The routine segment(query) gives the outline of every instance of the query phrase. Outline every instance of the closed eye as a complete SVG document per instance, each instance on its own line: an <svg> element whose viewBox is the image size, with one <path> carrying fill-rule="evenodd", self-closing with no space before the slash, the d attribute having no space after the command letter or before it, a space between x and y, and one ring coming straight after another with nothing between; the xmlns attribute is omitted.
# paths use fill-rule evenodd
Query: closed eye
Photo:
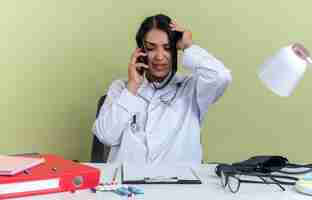
<svg viewBox="0 0 312 200"><path fill-rule="evenodd" d="M145 45L145 49L148 51L153 51L157 46L161 46L167 51L171 50L170 49L170 47L168 43L162 44L157 44L152 42L146 41L143 42L147 45Z"/></svg>

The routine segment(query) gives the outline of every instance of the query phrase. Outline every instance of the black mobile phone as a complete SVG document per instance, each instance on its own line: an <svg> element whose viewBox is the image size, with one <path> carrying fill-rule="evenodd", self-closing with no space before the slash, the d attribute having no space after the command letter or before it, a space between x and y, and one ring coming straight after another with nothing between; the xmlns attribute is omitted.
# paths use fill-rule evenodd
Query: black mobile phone
<svg viewBox="0 0 312 200"><path fill-rule="evenodd" d="M147 57L148 56L142 56L138 57L138 62L143 63L147 65L148 64Z"/></svg>
<svg viewBox="0 0 312 200"><path fill-rule="evenodd" d="M138 73L142 76L143 76L143 75L146 70L146 68L140 67L142 68L137 68Z"/></svg>
<svg viewBox="0 0 312 200"><path fill-rule="evenodd" d="M147 56L139 56L141 57L137 57L139 58L137 59L139 63L142 63L148 65L148 63ZM147 69L142 67L141 68L137 68L138 73L141 75L145 74L144 73ZM144 50L141 52L146 52Z"/></svg>

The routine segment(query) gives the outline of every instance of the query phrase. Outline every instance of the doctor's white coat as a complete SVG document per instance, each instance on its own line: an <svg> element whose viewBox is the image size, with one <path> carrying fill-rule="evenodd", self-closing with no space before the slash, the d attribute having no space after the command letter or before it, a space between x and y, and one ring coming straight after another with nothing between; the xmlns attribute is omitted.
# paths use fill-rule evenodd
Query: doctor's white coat
<svg viewBox="0 0 312 200"><path fill-rule="evenodd" d="M224 92L231 80L231 73L223 64L204 49L196 45L194 45L184 50L182 58L182 65L192 71L191 75L187 76L180 76L176 75L166 87L160 90L155 90L152 85L145 80L139 89L137 95L134 95L127 90L127 81L117 80L113 82L108 91L106 99L94 124L93 128L93 132L101 142L111 146L108 162L143 164L178 163L185 164L200 164L202 159L202 146L200 140L200 129L205 115L210 105L214 103Z"/></svg>

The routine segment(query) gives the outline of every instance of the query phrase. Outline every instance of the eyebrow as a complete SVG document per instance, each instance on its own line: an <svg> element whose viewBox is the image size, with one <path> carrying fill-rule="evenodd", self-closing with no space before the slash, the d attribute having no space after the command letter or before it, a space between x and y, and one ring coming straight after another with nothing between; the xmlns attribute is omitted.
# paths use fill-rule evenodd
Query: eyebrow
<svg viewBox="0 0 312 200"><path fill-rule="evenodd" d="M144 43L151 44L149 45L154 45L154 46L158 44L148 41L144 40ZM165 46L170 44L168 43L163 43L165 44L160 44L164 46Z"/></svg>

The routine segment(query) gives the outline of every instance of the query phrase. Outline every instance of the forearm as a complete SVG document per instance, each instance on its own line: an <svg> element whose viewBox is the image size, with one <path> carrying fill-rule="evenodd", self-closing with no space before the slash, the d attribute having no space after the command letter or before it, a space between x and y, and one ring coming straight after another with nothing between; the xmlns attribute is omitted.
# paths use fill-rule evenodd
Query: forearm
<svg viewBox="0 0 312 200"><path fill-rule="evenodd" d="M193 45L186 49L185 49L182 60L182 63L184 67L192 71L194 75L199 76L203 78L212 82L216 80L220 75L220 78L229 78L224 76L224 74L228 75L230 71L223 65L223 63L210 54L204 49L200 47L197 45Z"/></svg>
<svg viewBox="0 0 312 200"><path fill-rule="evenodd" d="M232 79L230 71L223 65L223 63L211 55L205 50L196 45L192 45L192 46L185 50L182 61L184 66L192 71L192 75L194 91L194 95L200 112L200 118L202 119L204 114L207 110L209 105L215 102L222 95Z"/></svg>

